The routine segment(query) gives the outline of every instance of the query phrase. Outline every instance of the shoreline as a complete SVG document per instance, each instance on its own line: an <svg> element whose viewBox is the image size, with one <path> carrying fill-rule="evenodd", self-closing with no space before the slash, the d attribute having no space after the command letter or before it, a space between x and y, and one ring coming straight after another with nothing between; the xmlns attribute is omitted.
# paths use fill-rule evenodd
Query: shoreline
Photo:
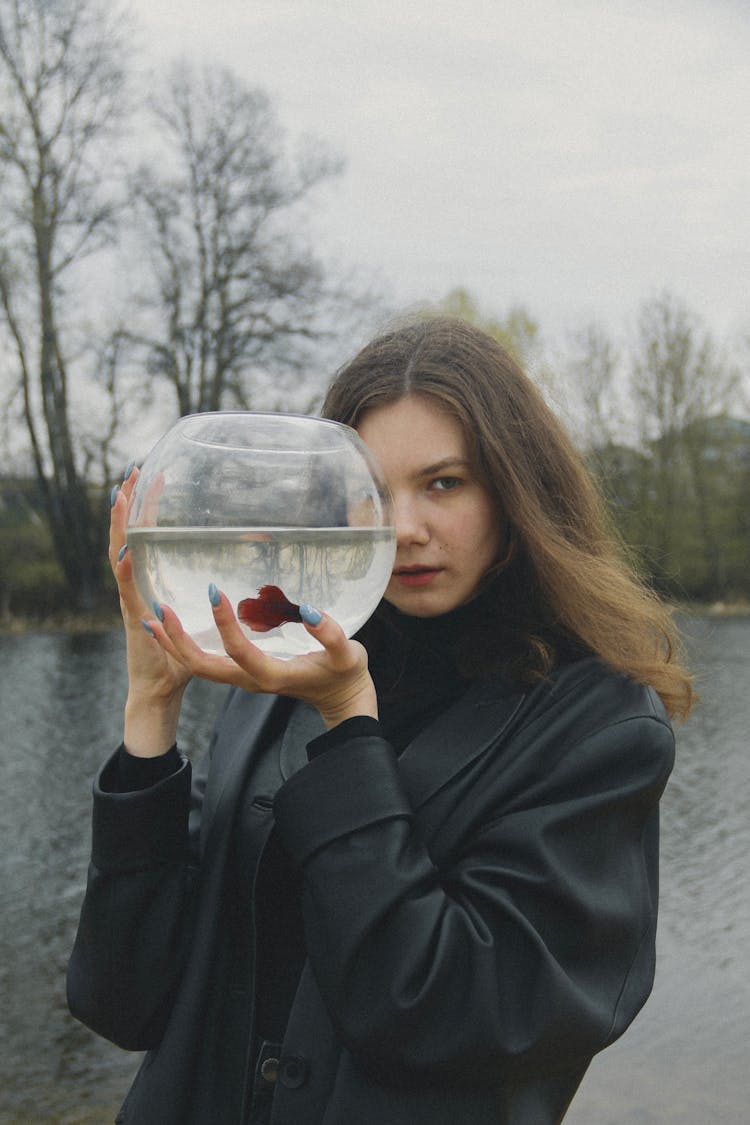
<svg viewBox="0 0 750 1125"><path fill-rule="evenodd" d="M122 630L122 621L118 613L114 612L110 614L99 612L90 614L66 614L54 615L41 619L13 617L0 621L0 636L24 635L31 633L62 633L77 634L115 632ZM742 601L720 601L708 603L689 602L667 603L676 615L713 618L750 617L750 602Z"/></svg>
<svg viewBox="0 0 750 1125"><path fill-rule="evenodd" d="M83 634L122 631L122 620L119 614L98 614L56 615L41 619L21 618L14 617L0 622L0 635L23 635L33 633L43 634L56 633Z"/></svg>
<svg viewBox="0 0 750 1125"><path fill-rule="evenodd" d="M702 617L745 617L750 616L750 602L744 601L719 601L707 603L697 602L681 602L667 603L673 612L680 615Z"/></svg>

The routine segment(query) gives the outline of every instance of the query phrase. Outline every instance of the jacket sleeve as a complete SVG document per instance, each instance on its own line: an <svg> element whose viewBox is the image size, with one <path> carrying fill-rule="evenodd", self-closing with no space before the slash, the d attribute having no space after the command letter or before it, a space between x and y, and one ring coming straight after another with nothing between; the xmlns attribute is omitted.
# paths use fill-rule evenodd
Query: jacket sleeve
<svg viewBox="0 0 750 1125"><path fill-rule="evenodd" d="M312 969L338 1035L363 1066L389 1074L448 1073L470 1080L497 1075L499 1071L554 1073L559 1066L589 1058L624 1030L648 995L653 981L658 855L658 802L673 763L673 734L667 721L645 714L595 730L552 759L549 773L532 772L523 790L509 795L498 783L496 802L477 794L482 814L451 853L433 860L431 845L420 838L393 749L382 738L357 738L316 758L284 784L275 802L276 822L288 851L303 870L306 939Z"/></svg>
<svg viewBox="0 0 750 1125"><path fill-rule="evenodd" d="M107 762L95 780L92 831L92 854L77 935L67 971L68 1005L73 1015L93 1030L126 1049L145 1050L154 1047L161 1038L182 967L189 926L191 894L195 871L188 826L191 801L191 765L184 757L178 770L150 787L132 792L113 792L117 754Z"/></svg>

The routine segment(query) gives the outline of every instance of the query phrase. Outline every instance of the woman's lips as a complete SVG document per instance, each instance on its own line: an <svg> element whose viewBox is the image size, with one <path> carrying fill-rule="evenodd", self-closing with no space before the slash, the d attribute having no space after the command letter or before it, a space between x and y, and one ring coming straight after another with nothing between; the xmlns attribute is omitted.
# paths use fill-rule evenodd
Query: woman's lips
<svg viewBox="0 0 750 1125"><path fill-rule="evenodd" d="M427 585L440 573L437 568L421 567L404 567L393 570L393 577L402 585L412 587L417 587Z"/></svg>

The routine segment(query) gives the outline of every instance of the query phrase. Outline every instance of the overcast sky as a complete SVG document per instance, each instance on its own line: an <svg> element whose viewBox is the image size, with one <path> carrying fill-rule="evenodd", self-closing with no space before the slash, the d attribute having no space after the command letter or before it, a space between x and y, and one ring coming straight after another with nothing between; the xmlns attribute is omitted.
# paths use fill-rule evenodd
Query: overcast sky
<svg viewBox="0 0 750 1125"><path fill-rule="evenodd" d="M347 160L345 173L326 194L318 223L325 249L351 265L364 265L378 272L400 304L439 298L458 285L471 290L487 312L502 315L513 302L523 302L546 330L557 332L597 317L617 331L633 320L641 301L666 288L676 294L720 336L750 324L750 0L397 0L133 0L147 49L156 63L174 55L229 65L240 78L269 92L290 139L312 133L326 141Z"/></svg>

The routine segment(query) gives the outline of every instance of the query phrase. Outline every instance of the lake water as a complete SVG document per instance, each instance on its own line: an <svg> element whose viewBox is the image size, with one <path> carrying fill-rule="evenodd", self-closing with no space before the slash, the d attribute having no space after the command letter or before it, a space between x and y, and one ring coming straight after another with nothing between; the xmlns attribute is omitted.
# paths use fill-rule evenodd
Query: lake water
<svg viewBox="0 0 750 1125"><path fill-rule="evenodd" d="M94 1036L70 1017L65 1006L64 975L80 908L89 848L90 780L101 761L118 742L124 693L122 638L117 634L0 636L0 903L0 1122L4 1125L103 1125L113 1120L139 1060ZM746 1121L750 1088L750 881L747 876L750 844L750 619L689 619L684 622L703 702L678 735L678 762L663 803L661 908L656 989L627 1035L595 1061L567 1117L566 1125L724 1125ZM187 694L180 740L189 752L204 746L224 688L194 683Z"/></svg>

